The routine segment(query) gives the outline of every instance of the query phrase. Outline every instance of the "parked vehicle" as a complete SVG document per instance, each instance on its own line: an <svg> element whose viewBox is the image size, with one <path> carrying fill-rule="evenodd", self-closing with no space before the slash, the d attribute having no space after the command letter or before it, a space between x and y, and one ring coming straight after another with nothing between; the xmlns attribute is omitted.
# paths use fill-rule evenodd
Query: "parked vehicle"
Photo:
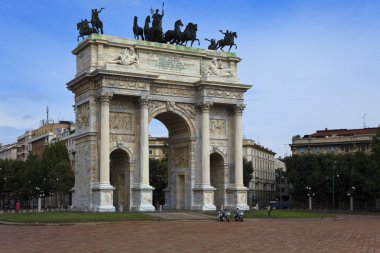
<svg viewBox="0 0 380 253"><path fill-rule="evenodd" d="M241 210L240 210L237 208L234 215L235 221L243 221L244 216L244 212Z"/></svg>
<svg viewBox="0 0 380 253"><path fill-rule="evenodd" d="M225 221L229 222L231 219L231 210L229 209L223 209L225 210L218 211L218 213L217 217L219 221Z"/></svg>

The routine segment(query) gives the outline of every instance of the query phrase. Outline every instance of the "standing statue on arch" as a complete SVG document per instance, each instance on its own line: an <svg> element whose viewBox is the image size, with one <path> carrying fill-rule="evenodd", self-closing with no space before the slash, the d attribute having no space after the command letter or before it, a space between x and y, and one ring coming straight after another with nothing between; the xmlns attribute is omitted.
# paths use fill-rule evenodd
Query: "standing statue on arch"
<svg viewBox="0 0 380 253"><path fill-rule="evenodd" d="M152 26L150 34L150 40L156 42L162 42L163 40L162 17L163 19L164 13L164 3L163 1L161 14L159 14L159 9L156 9L155 13L151 7L152 21Z"/></svg>
<svg viewBox="0 0 380 253"><path fill-rule="evenodd" d="M92 27L96 29L98 32L99 33L103 34L103 24L101 20L99 18L99 13L106 8L102 8L98 11L97 9L92 9L92 16L91 21Z"/></svg>

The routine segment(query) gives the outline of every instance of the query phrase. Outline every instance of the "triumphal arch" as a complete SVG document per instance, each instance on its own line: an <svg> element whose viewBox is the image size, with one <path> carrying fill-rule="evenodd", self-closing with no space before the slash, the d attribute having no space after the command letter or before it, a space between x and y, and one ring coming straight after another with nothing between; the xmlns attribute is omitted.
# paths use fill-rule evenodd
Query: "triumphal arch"
<svg viewBox="0 0 380 253"><path fill-rule="evenodd" d="M75 185L73 191L73 207L78 210L101 212L110 212L120 210L155 211L152 201L153 187L149 185L149 137L148 130L149 122L154 118L160 121L167 127L169 134L169 160L168 185L165 194L165 209L214 210L222 205L225 207L247 209L247 188L243 186L242 115L244 109L243 94L252 86L241 84L237 76L237 63L241 60L235 54L145 41L131 40L116 37L93 34L74 49L73 53L76 57L76 74L74 79L66 85L75 95L75 106L76 118Z"/></svg>

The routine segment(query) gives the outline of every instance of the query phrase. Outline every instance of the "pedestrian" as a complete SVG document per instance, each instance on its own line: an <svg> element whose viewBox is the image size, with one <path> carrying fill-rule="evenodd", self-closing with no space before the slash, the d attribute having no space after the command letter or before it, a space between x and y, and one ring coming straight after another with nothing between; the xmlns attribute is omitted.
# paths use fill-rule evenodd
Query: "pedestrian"
<svg viewBox="0 0 380 253"><path fill-rule="evenodd" d="M271 216L272 207L270 203L269 203L267 207L268 215L269 216Z"/></svg>
<svg viewBox="0 0 380 253"><path fill-rule="evenodd" d="M19 212L20 208L20 203L21 202L17 201L15 206L16 212Z"/></svg>

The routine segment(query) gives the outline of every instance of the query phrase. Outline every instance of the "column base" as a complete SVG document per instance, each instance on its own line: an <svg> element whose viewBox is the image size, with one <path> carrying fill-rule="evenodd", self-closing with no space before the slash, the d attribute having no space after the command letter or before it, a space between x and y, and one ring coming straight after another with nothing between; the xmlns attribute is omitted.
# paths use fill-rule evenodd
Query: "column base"
<svg viewBox="0 0 380 253"><path fill-rule="evenodd" d="M154 188L152 186L148 185L140 185L132 188L133 204L133 205L132 209L139 212L154 212L155 208L152 204L152 196Z"/></svg>
<svg viewBox="0 0 380 253"><path fill-rule="evenodd" d="M216 210L216 206L214 204L214 193L216 189L210 185L200 185L193 188L194 196L194 202L193 209L196 210L207 211Z"/></svg>
<svg viewBox="0 0 380 253"><path fill-rule="evenodd" d="M247 204L247 198L248 188L247 188L243 186L237 186L232 187L228 187L226 190L227 194L227 207L234 209L238 208L241 210L248 210L250 209L248 205Z"/></svg>
<svg viewBox="0 0 380 253"><path fill-rule="evenodd" d="M115 212L115 208L113 205L113 191L115 188L111 185L110 184L98 183L99 184L95 184L92 188L93 194L93 211L98 212Z"/></svg>

